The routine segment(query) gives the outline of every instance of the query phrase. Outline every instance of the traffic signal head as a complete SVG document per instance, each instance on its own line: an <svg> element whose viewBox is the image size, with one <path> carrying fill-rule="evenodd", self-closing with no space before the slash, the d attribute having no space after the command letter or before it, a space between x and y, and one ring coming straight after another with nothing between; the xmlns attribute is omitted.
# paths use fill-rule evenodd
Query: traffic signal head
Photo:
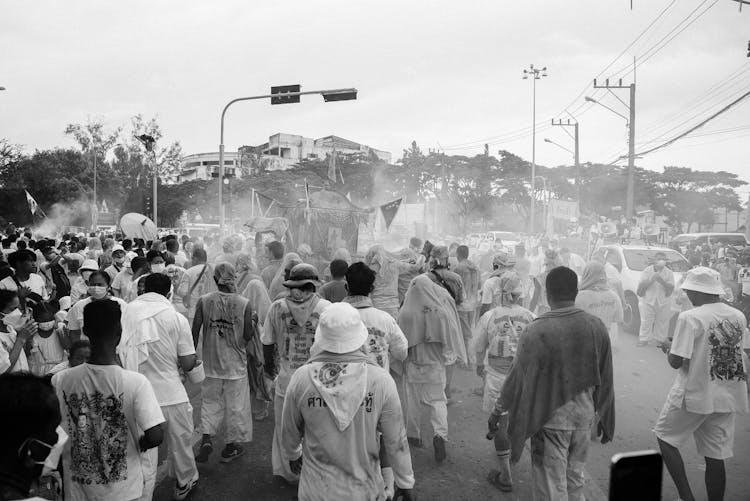
<svg viewBox="0 0 750 501"><path fill-rule="evenodd" d="M325 102L341 101L350 100L357 100L357 89L348 89L340 91L327 93L323 93L323 97Z"/></svg>

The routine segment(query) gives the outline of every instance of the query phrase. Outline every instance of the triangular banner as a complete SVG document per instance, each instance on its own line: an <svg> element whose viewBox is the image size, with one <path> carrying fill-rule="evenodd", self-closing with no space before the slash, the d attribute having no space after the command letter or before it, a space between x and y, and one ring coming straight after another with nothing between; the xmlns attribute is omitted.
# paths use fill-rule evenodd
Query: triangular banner
<svg viewBox="0 0 750 501"><path fill-rule="evenodd" d="M389 228L399 209L400 205L402 201L402 197L398 199L380 206L381 211L386 225L386 229L390 229Z"/></svg>

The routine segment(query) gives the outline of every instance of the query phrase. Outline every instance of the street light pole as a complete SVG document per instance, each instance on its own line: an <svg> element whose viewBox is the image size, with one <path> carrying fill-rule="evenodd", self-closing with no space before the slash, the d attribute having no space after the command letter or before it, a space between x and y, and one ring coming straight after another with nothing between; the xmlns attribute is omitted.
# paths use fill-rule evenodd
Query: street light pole
<svg viewBox="0 0 750 501"><path fill-rule="evenodd" d="M532 152L531 193L530 216L529 233L534 234L535 218L535 199L534 195L535 187L536 170L535 155L536 116L536 105L535 101L536 91L536 81L548 75L546 66L541 69L535 68L533 64L530 64L529 69L524 69L522 78L527 80L530 76L533 84L532 87Z"/></svg>
<svg viewBox="0 0 750 501"><path fill-rule="evenodd" d="M299 92L291 92L275 93L264 95L236 98L228 102L223 109L221 114L220 129L219 162L219 176L218 180L219 188L218 198L219 212L219 226L220 234L224 235L225 217L223 203L224 156L224 127L225 115L229 107L236 102L244 101L283 97L298 97L304 95L318 94L323 95L325 101L347 100L356 99L357 89L351 88L342 89L322 90Z"/></svg>

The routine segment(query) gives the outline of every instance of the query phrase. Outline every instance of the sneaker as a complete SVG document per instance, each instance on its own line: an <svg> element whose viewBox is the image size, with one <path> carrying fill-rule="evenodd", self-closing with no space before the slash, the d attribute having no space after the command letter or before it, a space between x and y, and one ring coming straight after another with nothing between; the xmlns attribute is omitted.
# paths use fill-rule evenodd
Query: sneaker
<svg viewBox="0 0 750 501"><path fill-rule="evenodd" d="M176 485L174 491L173 496L173 500L178 501L185 500L197 483L198 481L198 477L197 475L189 482L184 486Z"/></svg>
<svg viewBox="0 0 750 501"><path fill-rule="evenodd" d="M445 448L445 439L437 435L433 439L433 444L435 459L437 463L441 463L445 460L447 456Z"/></svg>
<svg viewBox="0 0 750 501"><path fill-rule="evenodd" d="M223 463L228 463L241 456L245 453L244 449L240 446L232 444L227 444L224 449L221 453L221 457L220 461Z"/></svg>
<svg viewBox="0 0 750 501"><path fill-rule="evenodd" d="M411 437L407 437L407 440L410 446L413 447L417 448L421 448L423 447L423 443L421 439L419 438Z"/></svg>
<svg viewBox="0 0 750 501"><path fill-rule="evenodd" d="M199 454L195 458L196 462L200 463L204 463L208 461L209 456L213 451L213 447L211 442L203 442L200 447Z"/></svg>

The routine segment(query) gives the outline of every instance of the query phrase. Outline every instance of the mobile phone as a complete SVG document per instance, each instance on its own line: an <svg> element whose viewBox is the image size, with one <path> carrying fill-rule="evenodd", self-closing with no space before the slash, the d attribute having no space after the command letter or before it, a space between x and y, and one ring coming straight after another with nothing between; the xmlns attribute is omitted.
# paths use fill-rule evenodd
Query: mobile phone
<svg viewBox="0 0 750 501"><path fill-rule="evenodd" d="M647 450L625 453L619 453L613 456L611 462L609 501L624 501L628 500L649 501L661 501L663 461L660 453L654 450Z"/></svg>

